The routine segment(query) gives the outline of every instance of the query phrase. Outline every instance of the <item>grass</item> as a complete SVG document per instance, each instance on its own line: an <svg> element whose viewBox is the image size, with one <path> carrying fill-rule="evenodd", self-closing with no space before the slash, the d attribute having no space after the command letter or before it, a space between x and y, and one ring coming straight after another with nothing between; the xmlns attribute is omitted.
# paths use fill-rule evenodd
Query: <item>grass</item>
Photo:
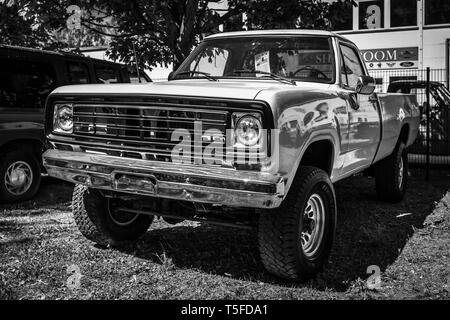
<svg viewBox="0 0 450 320"><path fill-rule="evenodd" d="M256 236L255 232L187 222L173 226L157 219L149 231L135 244L119 249L106 249L97 247L82 237L76 228L70 213L71 185L47 179L35 200L15 205L0 205L0 299L417 299L450 299L450 214L450 175L446 173L434 173L433 182L427 183L419 175L411 178L406 200L396 205L383 203L376 199L373 180L362 177L355 177L336 185L339 211L336 241L326 270L314 280L301 284L285 282L273 277L266 272L259 261ZM381 289L369 290L366 285L367 267L377 265L381 271ZM78 280L70 270L78 268L82 276ZM71 286L78 281L80 286Z"/></svg>

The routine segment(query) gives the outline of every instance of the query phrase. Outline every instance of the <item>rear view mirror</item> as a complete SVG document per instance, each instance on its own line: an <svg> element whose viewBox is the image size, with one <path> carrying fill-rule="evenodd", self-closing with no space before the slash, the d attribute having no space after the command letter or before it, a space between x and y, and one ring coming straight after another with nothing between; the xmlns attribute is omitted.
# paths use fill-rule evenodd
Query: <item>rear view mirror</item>
<svg viewBox="0 0 450 320"><path fill-rule="evenodd" d="M173 70L171 73L170 71L170 74L168 76L168 81L169 81L173 80L174 72Z"/></svg>
<svg viewBox="0 0 450 320"><path fill-rule="evenodd" d="M375 79L369 76L360 76L356 87L356 92L359 94L366 95L370 95L375 91L376 85Z"/></svg>

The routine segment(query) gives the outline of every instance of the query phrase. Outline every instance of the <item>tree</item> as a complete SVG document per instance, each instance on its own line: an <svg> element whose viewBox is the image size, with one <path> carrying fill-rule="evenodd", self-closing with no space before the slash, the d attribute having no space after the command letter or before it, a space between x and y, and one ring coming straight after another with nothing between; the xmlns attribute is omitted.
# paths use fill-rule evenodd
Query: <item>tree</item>
<svg viewBox="0 0 450 320"><path fill-rule="evenodd" d="M107 52L110 58L127 63L134 62L134 47L142 67L151 68L160 64L166 65L173 63L174 69L178 67L204 35L218 32L219 25L225 24L237 29L243 28L241 14L246 12L248 17L247 25L248 29L289 28L303 28L328 29L332 27L331 15L335 16L339 14L340 4L349 4L352 0L338 0L338 6L318 0L228 0L228 11L222 16L210 8L209 3L218 0L127 0L7 0L7 17L4 21L9 25L3 28L13 28L18 25L20 31L0 35L0 40L8 38L10 43L16 43L21 41L25 44L40 47L50 46L69 47L99 43L108 43L110 48ZM73 12L68 12L67 8L72 5L76 5L81 9L80 18L81 29L76 32L67 31L66 25ZM22 20L27 22L22 25ZM0 4L6 1L0 0Z"/></svg>
<svg viewBox="0 0 450 320"><path fill-rule="evenodd" d="M0 0L1 5L4 10L4 18L0 21L10 29L14 29L16 25L22 27L15 33L10 31L0 37L6 43L28 45L36 47L68 47L80 44L104 40L109 42L110 46L108 53L110 57L128 63L134 60L134 46L143 65L150 68L159 64L167 64L172 62L176 68L186 57L203 34L207 34L217 31L218 26L243 12L249 0L229 0L229 10L226 14L221 16L207 5L215 0L131 0L127 1L115 0ZM82 29L76 32L69 32L65 26L72 13L66 11L70 5L77 5L82 10L81 23ZM87 41L72 41L77 38L82 38Z"/></svg>
<svg viewBox="0 0 450 320"><path fill-rule="evenodd" d="M357 6L354 0L338 0L334 2L317 0L261 0L248 2L247 15L247 25L248 29L280 29L284 28L289 29L295 28L323 30L332 30L336 22L338 22L342 14L351 5Z"/></svg>
<svg viewBox="0 0 450 320"><path fill-rule="evenodd" d="M69 1L37 1L15 0L0 0L0 42L4 44L46 49L75 49L81 46L92 46L105 45L106 41L105 37L84 27L74 30L67 28L67 19L70 17L71 13L67 11Z"/></svg>
<svg viewBox="0 0 450 320"><path fill-rule="evenodd" d="M2 0L0 2L0 41L2 44L27 46L32 47L45 47L49 42L49 31L40 24L38 18L34 15L21 9L20 4L14 1Z"/></svg>
<svg viewBox="0 0 450 320"><path fill-rule="evenodd" d="M241 14L246 13L248 18L247 25L248 29L290 28L331 29L335 20L339 17L341 12L350 4L357 5L351 0L339 0L333 3L317 0L228 0L229 11L221 16L207 6L212 1L204 0L134 0L125 2L118 0L94 1L95 5L89 7L99 11L116 22L112 33L102 33L112 37L108 53L111 58L122 60L128 63L134 60L134 55L132 49L134 44L137 54L147 67L173 62L175 70L189 54L202 36L213 33L218 31L218 26L223 24L230 25L237 29L241 29L245 26L235 21L242 21ZM92 22L92 12L83 21L83 25L94 32L98 32L98 27L105 27L99 20Z"/></svg>
<svg viewBox="0 0 450 320"><path fill-rule="evenodd" d="M218 26L242 13L246 8L247 0L230 0L228 13L221 16L216 12L209 8L208 4L215 1L199 0L137 0L124 2L119 0L95 1L95 6L91 7L103 13L115 22L112 32L102 33L112 38L109 53L110 57L116 59L122 59L125 63L134 60L134 55L132 49L134 44L137 54L148 68L160 64L167 65L171 61L176 69L188 55L200 39L202 35L217 32ZM92 15L88 14L83 20L83 25L94 32L98 32L98 28L104 26L100 21L92 21ZM89 12L93 9L85 8Z"/></svg>

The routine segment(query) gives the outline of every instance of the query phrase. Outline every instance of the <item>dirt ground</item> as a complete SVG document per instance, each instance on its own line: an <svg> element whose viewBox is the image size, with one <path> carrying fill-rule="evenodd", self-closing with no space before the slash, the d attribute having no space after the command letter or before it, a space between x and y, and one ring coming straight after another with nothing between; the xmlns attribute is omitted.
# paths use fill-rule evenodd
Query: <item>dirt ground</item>
<svg viewBox="0 0 450 320"><path fill-rule="evenodd" d="M420 171L410 178L407 197L402 203L395 205L383 203L376 198L373 179L358 176L336 184L339 211L336 241L326 270L314 280L301 284L281 281L266 273L259 260L255 232L188 222L172 226L160 220L156 220L146 235L135 244L119 249L106 249L95 246L78 233L70 212L71 185L46 178L36 200L14 205L0 205L0 299L450 299L450 172L432 172L432 182L425 182ZM380 287L370 289L367 284L369 266L381 271Z"/></svg>

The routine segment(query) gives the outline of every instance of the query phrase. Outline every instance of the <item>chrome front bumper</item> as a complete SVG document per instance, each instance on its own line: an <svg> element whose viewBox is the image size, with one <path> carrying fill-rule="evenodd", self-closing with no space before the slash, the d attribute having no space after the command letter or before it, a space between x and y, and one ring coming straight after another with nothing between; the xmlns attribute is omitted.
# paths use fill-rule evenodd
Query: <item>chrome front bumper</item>
<svg viewBox="0 0 450 320"><path fill-rule="evenodd" d="M183 165L170 163L117 157L106 155L50 149L44 153L43 160L45 168L50 176L78 184L83 184L92 188L132 194L230 206L237 207L260 208L276 208L281 204L285 191L285 183L281 176L251 171L238 171L233 169L208 166Z"/></svg>

